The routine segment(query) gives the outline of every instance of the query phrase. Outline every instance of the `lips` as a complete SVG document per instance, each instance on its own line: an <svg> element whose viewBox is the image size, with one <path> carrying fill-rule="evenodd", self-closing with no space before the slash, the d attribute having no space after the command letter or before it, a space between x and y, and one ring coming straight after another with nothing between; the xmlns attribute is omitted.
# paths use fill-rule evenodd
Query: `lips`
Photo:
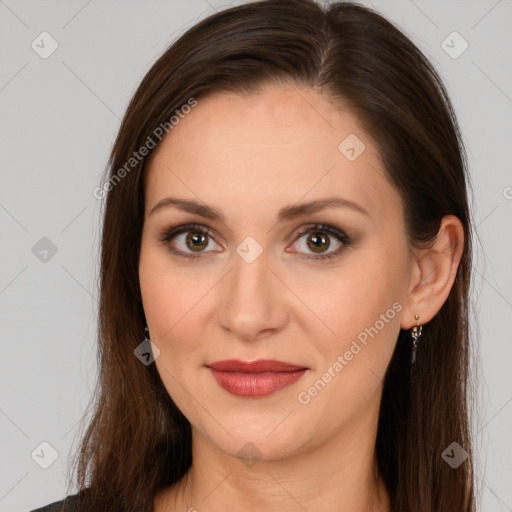
<svg viewBox="0 0 512 512"><path fill-rule="evenodd" d="M207 366L220 387L232 394L238 396L256 398L266 396L294 383L302 377L306 372L308 368L274 360L262 360L251 362L245 362L237 360L228 360L212 363Z"/></svg>
<svg viewBox="0 0 512 512"><path fill-rule="evenodd" d="M267 372L282 372L295 371L305 369L305 366L299 366L284 362L273 360L260 360L252 362L245 362L237 360L225 360L212 363L207 366L216 370L232 372L249 373L253 374Z"/></svg>

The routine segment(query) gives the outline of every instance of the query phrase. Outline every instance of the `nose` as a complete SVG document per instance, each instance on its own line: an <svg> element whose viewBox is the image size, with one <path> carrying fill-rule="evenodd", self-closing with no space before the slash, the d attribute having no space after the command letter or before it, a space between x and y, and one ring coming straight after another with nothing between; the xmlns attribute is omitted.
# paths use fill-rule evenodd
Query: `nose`
<svg viewBox="0 0 512 512"><path fill-rule="evenodd" d="M275 270L271 271L269 267L265 252L250 264L236 254L234 258L234 266L223 281L217 308L217 321L222 329L245 341L253 341L269 336L282 330L288 321L289 310L287 306L287 298L286 287L274 274Z"/></svg>

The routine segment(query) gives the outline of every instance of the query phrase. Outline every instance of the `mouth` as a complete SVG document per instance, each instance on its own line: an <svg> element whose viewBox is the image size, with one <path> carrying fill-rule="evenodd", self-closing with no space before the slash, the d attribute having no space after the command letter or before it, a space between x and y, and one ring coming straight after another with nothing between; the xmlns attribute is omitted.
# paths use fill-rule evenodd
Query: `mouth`
<svg viewBox="0 0 512 512"><path fill-rule="evenodd" d="M279 361L271 360L262 360L251 362L245 362L237 360L227 360L213 363L206 365L219 386L230 393L237 396L255 398L264 397L295 383L307 372L309 368Z"/></svg>

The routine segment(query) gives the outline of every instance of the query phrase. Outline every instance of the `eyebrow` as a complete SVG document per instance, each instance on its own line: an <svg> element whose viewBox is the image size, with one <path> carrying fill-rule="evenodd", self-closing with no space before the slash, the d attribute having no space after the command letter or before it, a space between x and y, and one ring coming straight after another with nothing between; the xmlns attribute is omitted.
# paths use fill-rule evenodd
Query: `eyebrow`
<svg viewBox="0 0 512 512"><path fill-rule="evenodd" d="M278 221L283 221L304 215L311 214L330 207L341 207L348 208L363 214L369 216L369 212L362 206L352 201L346 199L335 197L290 205L283 208L278 212ZM198 215L225 223L225 218L223 214L217 210L207 205L191 200L181 199L170 197L166 197L155 204L152 208L149 215L152 215L154 212L163 208L173 206L183 211Z"/></svg>

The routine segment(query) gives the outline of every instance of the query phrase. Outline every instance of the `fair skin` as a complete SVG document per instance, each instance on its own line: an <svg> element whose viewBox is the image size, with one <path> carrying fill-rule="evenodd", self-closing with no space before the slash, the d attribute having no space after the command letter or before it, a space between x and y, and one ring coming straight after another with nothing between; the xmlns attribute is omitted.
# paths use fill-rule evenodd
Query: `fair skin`
<svg viewBox="0 0 512 512"><path fill-rule="evenodd" d="M298 86L273 85L252 96L218 93L198 99L198 104L156 148L148 165L145 192L145 216L139 266L141 293L151 340L162 351L155 363L166 389L192 426L193 464L185 478L155 497L155 512L191 510L217 512L228 510L261 511L390 512L389 494L377 473L374 449L383 379L400 330L416 326L415 314L420 314L420 325L430 321L448 297L463 250L463 228L456 217L446 215L435 243L429 249L415 249L407 239L400 197L387 180L376 145L348 109L335 108L325 95ZM224 359L276 359L309 368L297 382L263 398L236 397L218 385L205 364ZM347 207L332 207L277 221L278 211L288 205L336 197L358 204L366 213ZM165 205L150 213L155 204L168 197L191 200L219 211L224 220L213 219ZM202 238L194 228L164 243L157 238L171 228L192 222L211 230L200 250L187 240L187 233ZM352 162L337 147L350 134L356 134L367 148ZM249 235L261 246L262 253L249 264L235 249ZM344 356L361 333L372 326L376 331L353 357ZM333 226L350 237L347 245L321 229L307 227L318 223ZM318 392L306 393L331 367L331 380ZM329 241L316 253L311 240L318 231ZM340 372L332 369L340 354L346 363ZM255 457L249 464L239 452L244 447ZM337 256L323 260L305 259L325 253ZM172 249L198 256L195 260L172 253Z"/></svg>

